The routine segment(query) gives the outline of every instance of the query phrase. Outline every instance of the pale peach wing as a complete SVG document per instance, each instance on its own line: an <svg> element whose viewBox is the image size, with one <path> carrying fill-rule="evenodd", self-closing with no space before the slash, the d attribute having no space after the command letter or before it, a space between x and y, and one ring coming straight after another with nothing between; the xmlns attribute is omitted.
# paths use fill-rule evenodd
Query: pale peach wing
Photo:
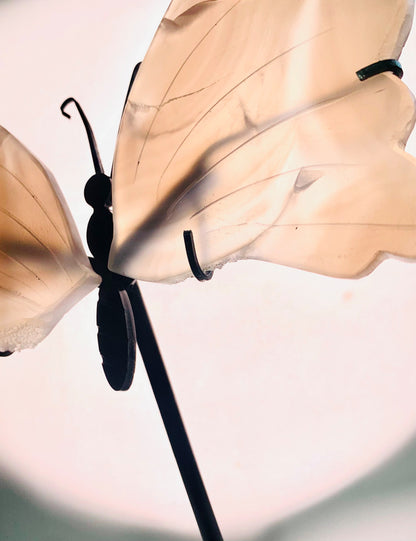
<svg viewBox="0 0 416 541"><path fill-rule="evenodd" d="M99 283L99 278L92 270L73 221L59 188L48 170L14 137L6 130L0 126L0 351L14 351L34 346L46 336L67 310Z"/></svg>
<svg viewBox="0 0 416 541"><path fill-rule="evenodd" d="M402 151L414 122L415 110L412 96L401 81L389 73L359 82L356 71L379 60L397 58L407 37L413 14L413 3L406 0L185 0L172 0L133 85L122 118L115 158L113 201L116 232L110 256L110 267L119 273L146 280L175 281L190 275L182 231L192 229L198 258L204 268L213 268L230 260L256 258L337 276L357 277L371 269L383 252L415 258L416 182L415 160Z"/></svg>

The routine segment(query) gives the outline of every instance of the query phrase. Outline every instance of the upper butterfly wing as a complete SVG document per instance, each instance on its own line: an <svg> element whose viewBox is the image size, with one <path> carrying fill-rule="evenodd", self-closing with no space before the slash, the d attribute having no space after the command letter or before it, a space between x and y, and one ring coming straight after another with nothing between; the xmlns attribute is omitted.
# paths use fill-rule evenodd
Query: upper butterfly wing
<svg viewBox="0 0 416 541"><path fill-rule="evenodd" d="M72 218L57 184L47 169L14 137L0 126L0 351L13 351L34 346L46 336L67 310L99 283L99 278L92 270Z"/></svg>
<svg viewBox="0 0 416 541"><path fill-rule="evenodd" d="M412 96L403 83L392 75L382 74L360 83L355 71L381 59L398 57L409 32L414 4L406 0L311 0L172 0L130 91L122 119L114 161L113 196L115 231L109 266L121 274L154 281L174 281L191 275L181 234L188 229L193 230L197 254L202 266L211 267L239 258L258 258L331 275L355 277L369 271L384 252L415 258L416 176L415 160L402 151L414 122L415 110Z"/></svg>

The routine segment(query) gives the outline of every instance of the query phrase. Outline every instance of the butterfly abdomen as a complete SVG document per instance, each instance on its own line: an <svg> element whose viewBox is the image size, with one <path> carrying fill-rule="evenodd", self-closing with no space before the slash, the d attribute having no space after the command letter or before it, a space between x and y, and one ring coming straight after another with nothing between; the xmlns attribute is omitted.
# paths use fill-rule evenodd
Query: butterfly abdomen
<svg viewBox="0 0 416 541"><path fill-rule="evenodd" d="M97 308L98 344L103 363L102 364L106 377L112 388L116 390L126 390L131 386L135 368L135 359L136 337L133 316L129 300L125 290L120 291L109 277L103 281L99 288L99 297Z"/></svg>
<svg viewBox="0 0 416 541"><path fill-rule="evenodd" d="M87 242L93 257L91 263L94 269L102 278L102 282L99 288L99 296L97 308L98 343L105 375L111 387L115 390L127 390L130 386L134 377L136 338L134 321L129 299L125 290L132 280L112 273L108 268L107 262L113 235L113 217L108 205L111 194L111 181L106 175L99 173L89 179L85 187L84 194L85 200L94 210L87 227Z"/></svg>

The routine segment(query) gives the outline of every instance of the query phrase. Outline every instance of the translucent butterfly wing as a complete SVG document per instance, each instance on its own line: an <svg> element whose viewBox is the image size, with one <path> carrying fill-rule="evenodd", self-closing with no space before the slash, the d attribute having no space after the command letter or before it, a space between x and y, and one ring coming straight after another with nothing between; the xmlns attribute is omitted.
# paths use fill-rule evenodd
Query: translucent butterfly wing
<svg viewBox="0 0 416 541"><path fill-rule="evenodd" d="M338 276L359 276L370 269L384 252L415 258L415 161L402 150L415 119L413 99L402 81L386 73L360 83L355 71L380 59L398 57L409 31L413 12L412 1L344 0L245 0L173 1L167 10L131 90L122 119L115 159L113 200L116 231L109 262L115 272L147 280L174 281L190 275L182 234L185 229L193 230L198 258L203 266L211 268L237 258L256 258Z"/></svg>
<svg viewBox="0 0 416 541"><path fill-rule="evenodd" d="M0 351L12 351L34 346L46 336L66 311L99 283L99 279L92 270L83 248L74 223L54 178L38 160L15 138L0 126Z"/></svg>

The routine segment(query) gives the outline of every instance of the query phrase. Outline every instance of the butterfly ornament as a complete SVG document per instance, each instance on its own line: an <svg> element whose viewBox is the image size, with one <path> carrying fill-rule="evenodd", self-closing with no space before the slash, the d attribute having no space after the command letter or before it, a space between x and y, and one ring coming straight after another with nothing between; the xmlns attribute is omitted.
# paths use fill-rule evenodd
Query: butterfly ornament
<svg viewBox="0 0 416 541"><path fill-rule="evenodd" d="M210 279L215 268L239 259L259 259L336 277L358 278L370 272L385 256L416 258L416 162L403 149L416 119L413 97L399 78L402 72L397 60L410 29L414 2L324 0L317 2L285 0L172 0L141 65L134 71L120 125L111 179L104 174L90 125L77 101L70 97L61 107L64 116L71 102L77 107L86 128L96 172L85 185L85 200L94 209L86 233L91 259L85 254L75 224L53 175L8 131L0 127L0 351L5 355L35 345L45 338L66 312L85 295L99 285L97 313L98 341L105 374L114 390L128 390L134 375L136 341L142 354L203 539L222 539L176 404L136 280L174 283L194 275L200 280Z"/></svg>

